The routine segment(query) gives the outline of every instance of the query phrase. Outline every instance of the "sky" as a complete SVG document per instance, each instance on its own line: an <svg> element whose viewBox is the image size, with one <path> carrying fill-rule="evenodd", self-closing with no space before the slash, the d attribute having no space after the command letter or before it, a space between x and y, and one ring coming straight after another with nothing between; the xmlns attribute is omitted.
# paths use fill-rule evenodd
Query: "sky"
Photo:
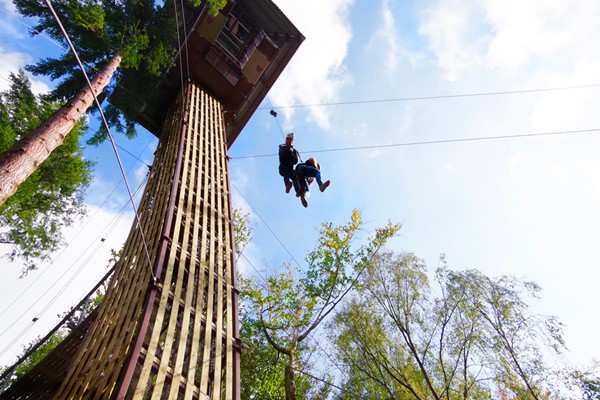
<svg viewBox="0 0 600 400"><path fill-rule="evenodd" d="M403 224L400 235L389 243L389 249L412 252L425 261L433 273L443 252L451 269L475 268L490 276L511 275L536 282L543 288L539 299L530 303L537 313L556 316L564 323L567 350L560 362L583 366L600 357L600 322L595 309L600 300L597 254L600 220L600 118L596 109L600 99L600 55L596 38L600 37L600 3L594 0L571 2L556 0L423 0L417 1L365 0L274 0L307 38L229 151L233 204L249 212L254 226L253 239L237 266L244 274L275 272L287 261L305 266L304 256L313 248L321 222L345 223L355 208L361 211L366 224L362 239L389 220ZM64 234L70 246L53 257L54 262L19 280L20 266L0 258L0 365L9 364L22 350L22 346L48 331L96 282L106 271L110 249L120 247L128 232L133 215L130 207L120 214L128 198L109 142L86 150L86 157L96 162L95 179L87 195L91 216ZM9 0L0 0L0 90L6 89L8 72L58 50L46 38L30 38ZM275 151L287 132L295 132L296 146L304 158L317 157L324 177L333 183L324 193L313 190L306 210L294 195L285 193ZM131 188L140 186L157 144L157 138L140 129L135 141L116 136ZM43 91L54 86L46 77L32 77L36 90Z"/></svg>

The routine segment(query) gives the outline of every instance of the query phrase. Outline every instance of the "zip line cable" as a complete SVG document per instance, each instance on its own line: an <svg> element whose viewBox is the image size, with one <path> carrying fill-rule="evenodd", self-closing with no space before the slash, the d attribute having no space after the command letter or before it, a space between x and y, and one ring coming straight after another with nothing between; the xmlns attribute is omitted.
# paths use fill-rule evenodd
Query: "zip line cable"
<svg viewBox="0 0 600 400"><path fill-rule="evenodd" d="M126 210L129 203L126 202L111 223L101 232L97 236L95 240L96 241L100 238L107 236L109 236L116 227L118 222L123 216ZM92 246L93 242L71 263L71 266L61 274L55 282L56 285L66 274L69 271L73 268ZM54 285L52 285L40 296L36 302L23 312L20 317L17 318L17 320L25 316L23 315L34 307L33 306L39 302L43 297ZM136 195L144 184L144 182L142 182L136 191ZM97 248L103 243L103 240L100 240L100 244L96 244ZM95 254L96 250L91 251L91 255ZM1 336L4 332L1 332L0 335ZM89 259L92 256L88 256ZM5 309L3 313L7 310Z"/></svg>
<svg viewBox="0 0 600 400"><path fill-rule="evenodd" d="M31 289L34 284L50 270L50 268L44 268L36 277L24 290L20 292L18 296L0 312L0 318L7 311L26 293ZM88 225L109 200L120 185L122 181L121 179L112 190L90 218L88 218L75 235L74 238L78 237L87 227ZM127 202L116 215L100 233L95 240L103 236L108 236L112 229L109 230L106 235L103 234L113 223L115 227L116 224L122 217L129 203ZM61 250L61 252L50 262L50 266L55 264L56 260L58 260L70 246L71 242ZM141 188L147 182L147 175L136 190L136 197ZM150 140L141 152L143 153L151 142ZM134 166L133 163L126 173L129 173ZM84 253L91 247L91 243L83 252Z"/></svg>
<svg viewBox="0 0 600 400"><path fill-rule="evenodd" d="M42 31L39 31L20 19L16 17L7 11L1 8L0 7L0 12L4 13L5 14L10 18L15 20L22 25L29 29L30 31L40 35L58 47L65 51L69 50L68 49L64 47L57 41L51 37L47 35Z"/></svg>
<svg viewBox="0 0 600 400"><path fill-rule="evenodd" d="M278 237L271 229L266 223L262 217L258 214L256 210L248 201L232 181L232 184L245 201L252 209L263 223L267 227L282 246L294 260L298 265L301 268L297 261L293 257L287 248ZM343 375L347 375L341 368L338 364L334 362L330 354L327 353L320 343L313 334L311 331L309 335L312 340L314 340L317 345L330 361ZM253 264L247 257L244 253L244 249L240 252L240 256L243 257L250 266L267 285L268 283L267 279L263 275Z"/></svg>
<svg viewBox="0 0 600 400"><path fill-rule="evenodd" d="M141 225L132 197L130 188L129 187L116 147L119 147L129 154L133 156L130 152L117 145L112 137L110 130L106 121L99 103L94 93L89 80L77 53L52 6L50 0L46 0L46 3L50 9L69 45L77 60L86 80L88 85L92 91L92 94L108 132L109 137L114 150L126 184L134 211L138 220L138 225L141 230ZM54 297L42 310L38 315L43 315L65 289L74 279L87 263L90 260L88 256L88 261L84 262L76 274L72 276L58 293ZM28 330L39 317L35 317L32 321L29 326L24 329L0 354L2 355ZM263 222L281 244L296 263L301 269L300 265L287 248L274 233L263 219ZM144 244L146 248L146 252L148 257L148 261L150 261L146 244L144 239ZM189 60L187 60L188 75L189 73ZM245 255L243 256L248 262L254 268ZM277 122L281 131L282 129L277 120ZM257 211L250 205L255 212ZM140 159L134 156L137 159L142 162ZM236 186L236 190L240 190ZM240 191L240 194L243 198L243 196ZM262 217L258 217L262 220ZM299 372L303 371L298 370ZM315 377L313 378L320 379ZM143 231L142 236L143 238Z"/></svg>
<svg viewBox="0 0 600 400"><path fill-rule="evenodd" d="M331 357L324 349L321 345L319 341L316 339L312 333L310 333L310 337L314 340L317 345L330 361L342 374L347 375L341 368L337 363L333 362ZM253 264L242 251L239 255L244 258L246 261L265 283L268 284L267 280L262 274ZM352 394L350 392L322 379L307 373L294 368L299 372L318 380L322 382L338 389L344 392Z"/></svg>
<svg viewBox="0 0 600 400"><path fill-rule="evenodd" d="M18 340L20 338L33 326L36 321L32 320L17 336L17 337L10 342L1 352L0 350L0 357L2 357Z"/></svg>
<svg viewBox="0 0 600 400"><path fill-rule="evenodd" d="M34 323L41 318L49 308L68 287L76 277L91 260L103 243L103 239L91 252L83 263L78 269L46 305L41 311L37 313L33 320ZM127 201L119 212L118 216L113 219L112 227L109 227L106 236L108 236L116 226L118 221L120 220L127 208L129 203ZM0 356L6 352L11 347L34 325L31 324L18 334L0 354ZM31 310L50 290L55 285L52 285L29 307L24 311L21 314L15 321L16 322L25 317L25 314ZM92 244L74 261L68 269L64 271L54 284L56 284L72 269L90 248ZM144 185L146 182L142 182L136 191L136 196ZM0 333L0 337L5 334L11 326ZM104 232L101 232L97 238L104 236Z"/></svg>
<svg viewBox="0 0 600 400"><path fill-rule="evenodd" d="M300 264L295 258L290 251L285 245L279 238L257 211L248 201L242 193L233 182L231 182L233 186L240 195L244 200L251 208L275 238L290 256L291 258L301 270L303 270L302 266Z"/></svg>
<svg viewBox="0 0 600 400"><path fill-rule="evenodd" d="M69 278L69 279L58 292L46 305L40 312L36 314L36 319L39 319L52 304L57 300L58 296L64 292L68 286L90 261L93 256L97 252L104 242L101 240L85 259L81 265L76 271L74 275ZM39 296L37 300L21 313L21 314L15 321L15 322L25 317L25 316L34 306L40 302L43 298L54 286L54 285L51 285ZM83 253L59 276L55 282L55 285L74 267L76 266L79 261L91 247L91 243ZM119 216L107 233L108 235L116 226L116 224L122 216L128 204L125 204L121 211ZM0 332L0 337L6 333L10 328L10 324L4 331ZM104 236L102 231L98 237Z"/></svg>
<svg viewBox="0 0 600 400"><path fill-rule="evenodd" d="M132 196L130 187L122 164L116 146L114 139L107 121L102 110L100 103L94 91L88 76L82 64L78 54L53 7L50 0L45 0L45 1L55 19L71 50L79 66L93 97L104 124L120 169L124 180L135 215L142 240L151 275L153 280L157 280L152 267L152 264L147 245L147 243L141 222Z"/></svg>
<svg viewBox="0 0 600 400"><path fill-rule="evenodd" d="M427 100L446 99L474 97L495 96L516 94L539 93L548 92L573 90L589 88L600 87L600 83L593 83L591 84L576 85L545 88L540 88L516 90L466 93L460 94L441 95L419 96L394 98L361 100L353 100L336 102L305 104L296 104L277 106L273 106L269 101L270 107L258 107L251 109L251 111L264 110L303 108L351 105L360 104L395 102L401 102ZM68 49L64 47L58 42L49 36L37 30L23 21L8 13L7 11L0 9L0 11L18 22L37 34L41 35L48 40L66 52ZM120 84L116 85L139 99L139 97ZM85 64L97 71L96 67L87 63ZM189 70L189 59L188 61L188 72ZM233 110L224 110L226 112Z"/></svg>
<svg viewBox="0 0 600 400"><path fill-rule="evenodd" d="M10 18L15 20L22 25L28 28L31 32L35 32L35 34L40 35L47 40L59 48L64 51L69 51L69 47L64 47L61 43L57 41L43 32L36 29L30 25L9 13L6 10L0 9L0 12L4 13ZM143 100L141 97L127 88L119 83L117 83L117 86L125 91L130 95L134 97L139 100ZM96 66L85 61L84 64L94 71L98 72L99 71ZM146 103L144 104L153 111L158 111L148 104Z"/></svg>
<svg viewBox="0 0 600 400"><path fill-rule="evenodd" d="M20 356L16 362L12 366L5 368L5 372L0 375L0 381L4 378L9 371L12 371L19 365L28 358L52 336L56 332L63 326L63 324L69 320L81 306L85 305L93 294L114 272L116 268L114 264L106 274L89 290L86 293L80 300L78 304L65 314L61 321L42 338L38 340L35 344L27 349L24 354Z"/></svg>
<svg viewBox="0 0 600 400"><path fill-rule="evenodd" d="M311 378L321 382L327 385L337 389L342 392L348 394L353 397L359 400L363 398L363 397L339 386L311 374L301 370L295 367L290 367L301 374L305 375Z"/></svg>
<svg viewBox="0 0 600 400"><path fill-rule="evenodd" d="M285 134L281 125L277 117L277 113L275 112L271 102L268 96L266 96L266 99L270 106L270 113L275 119L276 123L279 128L281 135L285 142Z"/></svg>
<svg viewBox="0 0 600 400"><path fill-rule="evenodd" d="M186 66L187 70L186 71L189 80L190 74L189 52L188 41L188 37L186 23L184 0L180 0L180 5L182 17L182 27L184 35L184 39L186 56ZM181 50L181 46L179 32L179 28L177 28L178 36L178 45ZM176 25L178 26L179 22L177 18L177 10L175 6L175 11ZM177 0L174 0L174 5L176 4L175 1Z"/></svg>
<svg viewBox="0 0 600 400"><path fill-rule="evenodd" d="M46 294L52 289L54 285L50 285L38 298L37 300L21 313L21 315L14 321L16 322L25 317L25 314L29 312L37 303L41 301ZM70 267L65 270L58 278L55 284L63 278L76 264L81 257L82 257L85 252L80 256L72 263ZM0 338L12 327L9 324L0 334ZM101 246L102 242L100 243L96 243L96 249ZM87 248L91 247L91 245Z"/></svg>
<svg viewBox="0 0 600 400"><path fill-rule="evenodd" d="M331 363L333 365L347 378L349 378L348 374L344 371L342 369L333 359L333 358L324 348L320 343L320 342L311 332L309 336L316 344L319 348L327 357Z"/></svg>
<svg viewBox="0 0 600 400"><path fill-rule="evenodd" d="M317 345L322 352L326 355L329 360L343 375L348 376L341 368L338 364L334 362L331 355L327 353L320 343L311 332L309 335L311 338ZM244 258L251 267L266 284L268 284L267 280L262 274L253 264L242 251L239 255ZM328 382L322 381L328 384ZM314 377L318 380L319 378ZM344 389L339 389L342 390Z"/></svg>
<svg viewBox="0 0 600 400"><path fill-rule="evenodd" d="M460 94L441 95L421 96L397 98L362 100L333 102L325 103L303 104L289 105L270 107L276 109L283 109L304 108L363 104L414 101L427 100L446 99L475 97L494 96L516 94L520 94L546 92L572 90L597 87L600 87L600 83L594 84L576 85L548 88L528 89L504 91L484 92L480 92ZM267 110L267 107L258 107L253 110Z"/></svg>
<svg viewBox="0 0 600 400"><path fill-rule="evenodd" d="M306 151L310 153L320 153L346 151L370 149L399 147L425 145L480 141L509 139L530 137L553 136L581 133L591 133L600 131L600 128L593 128L589 129L571 130L521 134L509 135L502 135L486 137L463 138L408 142L391 144L374 145L339 148L330 149L312 150ZM263 154L261 155L235 157L230 157L231 160L235 160L259 158L274 157L278 154Z"/></svg>
<svg viewBox="0 0 600 400"><path fill-rule="evenodd" d="M174 12L175 20L176 24L177 40L178 48L180 49L179 52L180 53L182 48L181 41L181 36L179 27L179 23L177 9L177 0L173 0ZM180 73L180 78L181 92L180 90L182 100L185 105L185 96L183 90L184 86L183 73L183 60L179 54L180 61L179 65ZM185 20L182 15L183 25L185 25ZM189 64L188 67L188 79L189 77ZM183 8L182 11L183 14Z"/></svg>

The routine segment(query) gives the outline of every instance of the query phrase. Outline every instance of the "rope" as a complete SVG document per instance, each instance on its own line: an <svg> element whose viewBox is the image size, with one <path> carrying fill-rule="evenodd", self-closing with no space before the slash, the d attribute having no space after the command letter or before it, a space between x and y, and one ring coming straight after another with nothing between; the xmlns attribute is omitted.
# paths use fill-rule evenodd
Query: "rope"
<svg viewBox="0 0 600 400"><path fill-rule="evenodd" d="M504 135L485 137L447 139L424 141L408 142L392 144L362 146L315 150L309 150L310 153L319 153L345 151L382 148L401 147L410 146L439 144L465 142L508 139L530 137L535 137L557 135L562 135L580 133L591 133L600 131L600 128L593 128L589 129L573 130L521 134L509 135ZM259 155L235 157L230 157L230 159L236 160L257 158L274 157L278 154L262 154L264 155Z"/></svg>
<svg viewBox="0 0 600 400"><path fill-rule="evenodd" d="M115 141L98 99L95 94L88 76L84 68L77 52L53 7L50 0L45 0L45 1L55 19L73 54L76 59L88 86L93 96L94 100L102 119L104 125L106 129L115 155L128 192L129 197L137 222L137 226L139 227L146 257L147 257L148 265L154 282L156 279L152 266L151 260L146 240L135 204L127 178L117 150Z"/></svg>
<svg viewBox="0 0 600 400"><path fill-rule="evenodd" d="M279 243L285 250L290 256L291 258L301 270L303 270L302 266L300 264L295 258L290 251L285 245L279 238L266 222L260 215L257 211L248 201L242 193L232 181L232 185L244 200L251 208Z"/></svg>
<svg viewBox="0 0 600 400"><path fill-rule="evenodd" d="M301 108L348 105L362 104L411 101L460 98L504 95L546 92L570 90L596 87L600 87L600 83L595 84L591 84L567 86L550 88L529 89L506 91L485 92L461 94L441 95L422 96L398 98L363 100L334 102L326 103L304 104L290 105L271 107L272 108L280 109L291 108ZM259 107L254 110L266 110L266 107Z"/></svg>

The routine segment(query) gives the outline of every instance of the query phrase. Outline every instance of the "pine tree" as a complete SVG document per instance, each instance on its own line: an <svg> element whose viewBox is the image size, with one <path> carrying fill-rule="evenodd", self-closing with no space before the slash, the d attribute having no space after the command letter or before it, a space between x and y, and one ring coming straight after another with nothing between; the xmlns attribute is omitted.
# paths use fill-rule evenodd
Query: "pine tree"
<svg viewBox="0 0 600 400"><path fill-rule="evenodd" d="M83 198L84 190L90 184L92 164L84 159L79 143L79 139L87 128L83 121L78 121L63 143L20 185L18 189L0 208L0 242L10 245L9 259L21 258L25 263L24 273L35 268L35 259L47 259L52 251L58 249L63 240L61 232L63 227L71 225L74 220L85 213ZM29 133L35 130L39 124L60 107L60 103L50 101L44 96L34 96L30 83L22 70L18 74L10 74L11 85L8 90L0 94L0 155L4 155L16 143L27 141Z"/></svg>
<svg viewBox="0 0 600 400"><path fill-rule="evenodd" d="M54 3L54 8L90 77L94 77L92 84L96 96L103 100L101 94L108 85L118 68L138 74L158 76L172 62L176 49L173 45L176 40L176 21L171 3L159 4L153 0L66 0ZM47 58L27 68L30 72L49 76L54 80L63 79L52 92L51 98L55 100L71 100L30 137L31 142L23 143L0 158L0 206L17 188L64 139L66 134L93 105L93 95L75 61L74 56L69 49L58 58ZM45 0L14 0L17 11L27 17L37 18L38 22L32 31L33 35L43 33L51 37L68 49L68 43ZM135 135L134 121L125 117L114 107L108 105L105 112L108 120L116 129L131 138ZM90 140L94 145L106 139L106 131L102 129ZM209 0L208 5L213 13L224 4L222 0Z"/></svg>

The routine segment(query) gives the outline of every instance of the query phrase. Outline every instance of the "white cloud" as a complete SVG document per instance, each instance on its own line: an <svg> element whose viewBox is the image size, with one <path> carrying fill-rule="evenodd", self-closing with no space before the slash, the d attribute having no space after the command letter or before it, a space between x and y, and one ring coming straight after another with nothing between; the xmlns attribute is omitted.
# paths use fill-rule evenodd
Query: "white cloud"
<svg viewBox="0 0 600 400"><path fill-rule="evenodd" d="M31 83L31 88L34 94L44 94L50 92L51 88L50 89L49 85L42 81L35 79L31 74L27 73Z"/></svg>
<svg viewBox="0 0 600 400"><path fill-rule="evenodd" d="M420 33L426 36L430 42L429 47L447 79L453 81L482 67L490 73L501 73L509 75L523 72L524 67L537 69L544 73L555 71L571 71L586 62L598 65L600 57L593 39L600 34L600 25L596 23L600 15L600 2L589 0L574 2L534 0L524 2L517 0L497 1L451 0L437 2L422 14Z"/></svg>
<svg viewBox="0 0 600 400"><path fill-rule="evenodd" d="M280 0L276 3L306 38L296 54L273 88L271 96L275 105L306 104L315 104L334 101L338 98L338 93L342 87L350 82L350 77L343 64L352 35L347 19L348 10L354 0L332 0L324 2L317 0L308 0L300 2L293 0ZM328 113L330 109L323 107L310 108L310 117L322 127L327 128L331 125ZM285 113L288 124L293 113L293 109L286 109ZM306 12L307 9L316 10L313 12Z"/></svg>
<svg viewBox="0 0 600 400"><path fill-rule="evenodd" d="M10 86L10 82L9 77L11 72L16 74L20 68L22 68L33 60L31 56L25 53L17 52L7 52L2 48L0 46L0 91L7 90ZM50 89L47 84L35 78L30 74L26 73L31 82L32 91L36 94L47 93Z"/></svg>
<svg viewBox="0 0 600 400"><path fill-rule="evenodd" d="M542 59L553 56L562 51L570 52L570 48L589 41L598 34L597 17L600 11L600 3L592 1L584 1L572 2L533 0L525 2L514 0L499 2L489 0L485 2L486 16L495 33L489 44L487 58L490 67L514 71L537 58ZM566 58L567 65L572 60Z"/></svg>
<svg viewBox="0 0 600 400"><path fill-rule="evenodd" d="M39 270L32 272L23 279L18 279L22 267L18 262L10 263L1 258L0 279L0 312L4 321L9 321L10 327L2 337L2 351L13 338L18 338L0 357L0 365L8 365L15 361L17 355L22 353L22 346L47 333L61 318L57 316L67 311L81 299L99 280L106 272L111 249L120 249L125 240L130 229L133 213L121 215L89 205L89 216L75 225L65 230L64 235L69 246L53 255L54 262L40 265ZM31 322L34 317L38 319L33 326ZM9 307L14 302L19 306Z"/></svg>
<svg viewBox="0 0 600 400"><path fill-rule="evenodd" d="M477 41L473 39L475 30L473 18L474 8L469 0L451 0L449 1L441 1L423 12L419 33L426 36L430 40L429 48L437 59L440 67L444 72L444 78L451 81L456 80L462 71L481 64L481 59L476 47Z"/></svg>
<svg viewBox="0 0 600 400"><path fill-rule="evenodd" d="M539 98L534 107L531 114L531 121L532 129L537 132L557 131L579 129L589 129L600 128L597 117L597 105L600 101L600 94L597 87L588 89L582 89L549 93L545 94ZM590 82L600 79L600 70L595 78L590 78ZM564 80L571 79L567 76Z"/></svg>
<svg viewBox="0 0 600 400"><path fill-rule="evenodd" d="M22 67L32 60L30 56L24 53L14 52L6 52L4 49L0 48L0 90L2 91L8 89L10 86L9 76L10 72L15 73Z"/></svg>
<svg viewBox="0 0 600 400"><path fill-rule="evenodd" d="M134 173L134 182L129 183L132 187L132 190L137 190L134 188L137 188L143 181L148 174L149 170L147 165L145 164L140 163L136 169Z"/></svg>
<svg viewBox="0 0 600 400"><path fill-rule="evenodd" d="M91 186L87 191L86 197L88 202L97 205L102 204L104 208L112 210L119 210L128 204L129 202L124 183L121 179L118 185L113 181L106 181L100 174L96 173Z"/></svg>
<svg viewBox="0 0 600 400"><path fill-rule="evenodd" d="M397 38L394 15L390 7L389 0L383 0L381 10L380 9L381 21L379 27L371 41L383 42L385 47L383 53L385 57L385 66L388 73L393 73L398 63L400 50Z"/></svg>
<svg viewBox="0 0 600 400"><path fill-rule="evenodd" d="M0 0L0 9L2 9L2 11L7 13L9 14L13 14L16 12L16 8L12 0Z"/></svg>

